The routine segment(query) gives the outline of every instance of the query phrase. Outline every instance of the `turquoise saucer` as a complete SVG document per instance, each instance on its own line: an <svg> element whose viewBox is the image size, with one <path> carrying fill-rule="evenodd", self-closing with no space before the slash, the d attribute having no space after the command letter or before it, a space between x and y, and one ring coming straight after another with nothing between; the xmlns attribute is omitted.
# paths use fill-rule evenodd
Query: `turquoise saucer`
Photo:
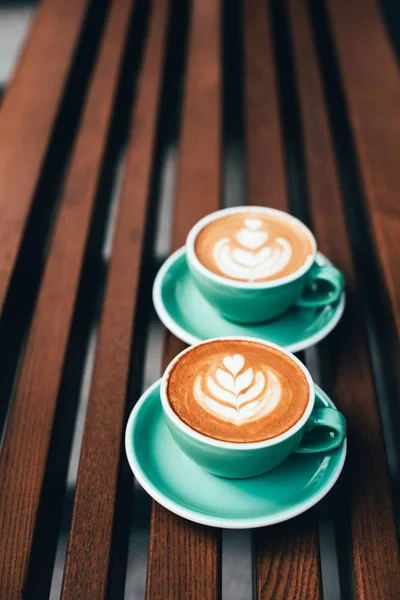
<svg viewBox="0 0 400 600"><path fill-rule="evenodd" d="M251 325L242 325L228 321L207 302L198 290L189 272L186 260L185 249L181 248L168 258L159 271L155 280L153 290L153 300L156 311L163 324L176 336L190 345L215 337L230 336L246 336L258 338L275 343L292 352L301 351L317 343L327 336L337 324L343 313L345 302L345 294L337 304L318 308L305 308L293 307L283 315L272 321L266 323ZM328 262L320 253L317 259L321 265Z"/></svg>
<svg viewBox="0 0 400 600"><path fill-rule="evenodd" d="M328 453L292 455L283 463L268 473L250 479L234 480L217 477L200 468L183 453L172 439L163 416L159 392L160 380L145 392L131 413L126 429L125 444L128 461L135 476L144 489L159 503L173 512L192 521L217 527L238 529L260 527L284 521L303 513L322 499L329 491L337 480L342 470L346 455L346 441L337 449ZM316 406L335 406L321 389L316 386Z"/></svg>

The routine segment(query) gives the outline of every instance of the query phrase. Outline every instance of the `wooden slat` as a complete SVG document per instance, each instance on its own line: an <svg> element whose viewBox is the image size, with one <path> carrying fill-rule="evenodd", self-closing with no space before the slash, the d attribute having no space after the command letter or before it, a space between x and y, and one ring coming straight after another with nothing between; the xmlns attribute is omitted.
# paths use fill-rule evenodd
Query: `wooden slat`
<svg viewBox="0 0 400 600"><path fill-rule="evenodd" d="M361 5L355 1L337 0L328 3L333 35L337 50L350 117L374 233L381 266L389 293L400 338L400 271L398 267L398 259L400 248L400 205L398 199L400 184L400 116L398 108L400 104L400 80L397 62L384 27L379 7L374 0L365 0Z"/></svg>
<svg viewBox="0 0 400 600"><path fill-rule="evenodd" d="M98 61L95 68L85 109L62 196L59 216L52 240L47 263L6 432L0 462L1 493L0 498L0 596L6 598L19 598L25 582L34 528L65 352L72 319L74 304L100 169L123 50L131 4L130 0L115 0L109 18ZM14 169L18 170L20 157L16 157Z"/></svg>
<svg viewBox="0 0 400 600"><path fill-rule="evenodd" d="M168 0L156 0L152 6L131 131L123 184L102 314L92 382L87 411L78 475L62 592L62 599L105 598L106 591L119 464L126 457L120 455L128 381L134 317L136 312L139 281L156 130L161 77L165 51L164 46L169 5Z"/></svg>
<svg viewBox="0 0 400 600"><path fill-rule="evenodd" d="M284 210L288 210L287 192L285 179L282 138L279 122L279 112L272 40L271 18L268 5L264 0L250 0L244 3L245 98L246 132L247 203L270 206ZM306 597L310 599L319 598L321 594L320 576L318 562L318 544L315 514L310 513L285 525L257 530L255 534L255 585L256 597L260 599L277 597L294 598Z"/></svg>
<svg viewBox="0 0 400 600"><path fill-rule="evenodd" d="M312 600L321 598L321 588L318 557L318 545L315 525L316 521L315 511L313 511L285 523L256 531L255 578L255 590L257 599L264 600L279 598L298 600L305 598Z"/></svg>
<svg viewBox="0 0 400 600"><path fill-rule="evenodd" d="M68 74L77 40L84 18L88 0L43 0L39 8L14 77L3 99L0 112L0 314L2 309L32 200L66 80Z"/></svg>
<svg viewBox="0 0 400 600"><path fill-rule="evenodd" d="M269 4L261 0L248 0L243 4L244 16L244 78L245 100L245 146L247 187L246 204L263 205L288 211L286 180L284 169L283 151L279 117L276 76L274 66L274 55L272 43L272 30Z"/></svg>
<svg viewBox="0 0 400 600"><path fill-rule="evenodd" d="M173 249L184 245L189 229L206 214L219 208L220 198L221 166L221 108L220 104L221 82L220 13L219 2L195 0L192 10L187 66L180 146L178 162L178 182L173 233Z"/></svg>
<svg viewBox="0 0 400 600"><path fill-rule="evenodd" d="M183 245L187 234L192 225L203 216L219 208L221 175L220 158L221 131L220 104L221 83L220 30L220 5L216 0L195 0L193 4L191 22L179 158L178 184L173 233L173 250ZM148 600L186 598L205 600L219 598L220 578L220 534L217 530L197 525L173 515L153 501L150 535L147 588ZM167 332L164 353L164 367L184 347L183 343Z"/></svg>
<svg viewBox="0 0 400 600"><path fill-rule="evenodd" d="M395 598L399 596L400 580L399 550L397 539L386 459L369 358L367 353L366 338L359 317L361 310L357 295L357 285L338 182L323 95L305 2L298 0L290 0L290 17L293 37L305 146L306 160L314 225L319 247L345 273L347 286L347 304L343 322L329 340L331 349L330 360L334 383L334 400L347 417L349 442L348 471L345 489L347 493L346 501L350 513L351 531L349 545L352 549L353 559L351 571L354 575L354 585L357 598ZM341 528L347 528L344 521Z"/></svg>

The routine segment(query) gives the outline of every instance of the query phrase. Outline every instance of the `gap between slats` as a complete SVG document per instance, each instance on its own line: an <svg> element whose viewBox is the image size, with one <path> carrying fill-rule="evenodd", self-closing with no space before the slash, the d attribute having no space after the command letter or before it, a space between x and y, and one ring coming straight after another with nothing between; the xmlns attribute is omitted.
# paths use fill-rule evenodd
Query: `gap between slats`
<svg viewBox="0 0 400 600"><path fill-rule="evenodd" d="M343 64L343 51L347 45L356 43L355 50L365 41L360 36L358 24L354 22L354 42L342 25L353 19L351 10L347 13L343 6L334 9L329 4L330 26L324 12L316 5L314 11L315 17L326 26L327 36L320 44L324 61L331 66L331 78L326 78L327 100L330 105L335 101L344 105L346 95L348 113L343 116L344 125L338 129L334 123L340 116L331 110L333 127L336 134L336 144L343 147L342 156L338 155L338 161L347 185L349 222L358 256L358 273L361 286L371 357L375 374L379 404L393 489L398 531L400 535L400 440L398 433L400 422L400 406L397 400L400 395L400 313L398 308L397 241L399 237L397 201L398 188L397 139L394 133L399 124L395 108L395 98L400 95L398 68L381 22L381 12L369 1L365 6L365 22L376 47L377 57L383 62L380 69L372 68L368 74L358 51L348 66ZM352 82L355 72L359 78L360 91ZM364 93L366 82L371 86ZM334 47L337 55L334 59Z"/></svg>
<svg viewBox="0 0 400 600"><path fill-rule="evenodd" d="M1 584L5 594L17 595L27 583L42 597L46 597L46 590L51 580L51 566L59 520L67 456L62 448L63 436L73 427L74 399L70 399L71 413L63 413L69 424L59 430L57 466L47 456L52 430L62 366L65 353L85 242L108 126L123 45L130 2L125 3L111 12L99 59L95 69L85 109L62 196L58 218L49 246L49 254L9 420L0 461L0 470L8 492L2 496L0 508L3 516L7 514L7 520L2 521L4 527L12 528L10 532L2 530L1 543L3 552ZM38 545L42 554L37 562L29 554L36 542L32 537L36 525L42 538ZM42 503L39 510L39 502L47 459L49 479L44 481ZM27 573L29 559L38 569ZM65 407L66 399L58 407L57 416ZM99 15L107 15L104 4ZM56 502L47 504L54 493ZM48 523L53 528L46 531ZM117 27L118 34L114 40Z"/></svg>
<svg viewBox="0 0 400 600"><path fill-rule="evenodd" d="M205 214L219 207L220 192L220 5L212 0L194 0L192 6L181 132L178 159L177 193L172 241L173 250L182 245L192 224ZM153 501L150 535L147 586L147 596L151 600L182 597L217 598L220 592L220 537L218 531L191 523L174 515ZM178 353L184 345L171 335L166 334L163 367Z"/></svg>
<svg viewBox="0 0 400 600"><path fill-rule="evenodd" d="M299 204L299 172L303 167L294 149L291 115L288 111L287 98L291 94L289 69L287 53L287 27L281 2L274 2L270 5L261 0L253 0L245 3L245 95L247 194L246 201L250 204L258 204L288 210L289 206L296 212ZM321 579L319 567L319 551L317 533L317 514L314 510L289 522L259 530L254 533L255 589L256 598L282 597L289 598L321 598Z"/></svg>
<svg viewBox="0 0 400 600"><path fill-rule="evenodd" d="M93 298L91 302L93 311L85 318L91 334L89 338L79 340L79 346L86 346L86 356L87 366L77 382L81 387L76 423L69 461L68 484L64 502L62 526L58 544L50 598L55 600L60 597L69 529L71 522L72 512L83 430L91 381L101 308L104 292L104 284L106 279L112 248L124 170L129 121L133 104L136 84L140 65L148 15L146 3L138 1L132 13L124 56L120 71L120 77L107 144L98 189L95 212L93 217L84 266L82 271L80 288L78 294L78 302L84 302L90 291ZM79 318L79 303L74 318ZM66 365L71 361L67 354ZM69 379L67 374L63 379ZM94 305L98 310L93 310Z"/></svg>
<svg viewBox="0 0 400 600"><path fill-rule="evenodd" d="M0 225L0 263L1 267L0 288L0 313L2 309L37 183L55 120L78 37L84 22L85 12L89 4L89 0L44 0L38 10L22 53L19 63L1 106L0 121L0 210L2 217ZM99 6L94 12L101 13L104 7ZM47 69L42 69L45 62Z"/></svg>
<svg viewBox="0 0 400 600"><path fill-rule="evenodd" d="M12 391L15 384L22 355L24 343L32 316L48 252L48 244L59 206L61 188L80 117L100 38L101 30L104 22L106 5L92 3L86 15L69 73L65 73L66 80L64 93L61 99L59 108L54 107L55 117L54 128L49 134L48 147L44 146L42 156L40 144L35 146L36 158L40 158L43 162L37 174L38 180L32 180L30 191L32 195L31 206L26 208L27 214L19 251L6 295L0 321L0 335L2 342L0 349L0 377L2 384L0 388L0 436L3 434ZM18 95L23 94L22 85L30 86L29 78L25 74L25 62L18 69L20 83L17 90L10 89L7 93L7 97L18 106ZM29 160L24 160L24 149L16 159L16 163L28 168ZM10 175L11 170L4 169L0 182L4 185L9 185L4 178ZM43 4L42 12L38 12L36 19L49 18ZM12 146L5 144L3 137L0 152L9 152ZM32 50L32 40L25 51ZM1 108L0 129L3 116L3 107ZM19 184L16 177L13 184ZM36 83L40 88L40 79ZM12 269L12 260L8 265Z"/></svg>
<svg viewBox="0 0 400 600"><path fill-rule="evenodd" d="M86 294L85 289L90 287L93 298L92 305L99 307L88 316L88 326L92 328L92 335L97 337L97 328L104 291L104 284L106 279L115 231L115 224L124 169L128 129L142 53L148 15L147 3L139 1L135 5L130 22L123 62L120 71L120 78L110 126L106 152L103 161L96 202L96 208L92 223L81 280L81 284L78 294L78 301L84 301ZM89 374L85 371L81 380L81 398L79 402L77 419L71 451L68 480L68 487L64 503L62 528L57 550L57 554L50 598L59 598L61 589L68 535L71 521L73 503L80 451L93 365L94 356L87 356ZM90 344L90 339L80 340L80 345ZM94 347L88 350L94 354L96 343ZM99 271L98 279L93 275ZM69 365L68 355L65 363ZM79 312L78 305L75 318Z"/></svg>
<svg viewBox="0 0 400 600"><path fill-rule="evenodd" d="M312 131L304 131L304 119L299 91L308 84L298 80L299 72L297 60L302 64L305 58L298 58L304 27L304 20L300 19L303 14L298 0L289 1L286 7L276 2L274 6L276 53L280 76L280 96L285 144L291 212L313 229L313 211L318 209L310 203L310 186L314 185L315 173L310 170L305 158L303 148L304 136L310 136ZM322 590L324 600L334 600L347 597L347 588L342 586L343 574L349 574L343 568L336 537L338 532L338 525L335 508L341 501L342 477L328 496L314 510L315 525L314 530L318 537L319 566ZM327 353L321 353L321 345L304 351L302 359L309 369L313 378L335 400L332 387L324 369L324 360L329 361ZM307 73L311 68L308 62L304 67ZM335 255L328 254L335 263ZM301 13L296 18L296 10ZM318 95L314 100L318 103ZM343 527L343 523L339 523L339 527Z"/></svg>
<svg viewBox="0 0 400 600"><path fill-rule="evenodd" d="M121 590L121 575L125 569L128 536L124 535L123 548L115 549L113 545L122 539L123 515L129 516L128 498L117 494L117 481L119 489L126 476L126 462L123 453L123 428L129 408L130 393L133 389L128 377L129 367L141 371L142 361L140 342L145 321L137 320L133 328L134 316L144 309L143 300L137 293L147 265L141 262L150 241L151 220L148 206L156 127L161 74L164 56L164 44L169 2L161 0L152 4L149 20L149 24L132 123L126 167L104 300L93 376L84 431L62 592L62 598L75 598L81 594L85 597L104 597L108 588L111 594L115 584ZM113 560L117 551L121 551L122 565ZM93 549L90 553L84 551L88 545ZM118 512L118 523L113 521ZM132 366L130 359L132 347Z"/></svg>
<svg viewBox="0 0 400 600"><path fill-rule="evenodd" d="M328 116L325 112L324 89L320 86L317 62L313 56L312 37L317 32L319 56L321 55L321 39L327 40L327 34L319 20L312 33L308 22L308 14L303 5L293 0L289 3L297 55L297 75L303 78L298 82L302 107L303 131L299 130L299 145L304 144L313 223L321 248L346 273L348 286L348 303L343 323L322 346L320 353L323 385L334 392L333 398L348 417L349 433L349 454L347 471L329 500L335 525L342 594L347 598L350 594L353 573L356 592L371 597L385 589L384 595L391 598L398 583L398 569L396 574L396 544L394 535L392 507L378 413L373 392L373 381L362 323L356 318L360 313L359 293L363 293L363 279L359 276L356 283L354 271L360 274L359 249L355 244L356 233L351 219L354 197L346 195L346 184L340 190L335 161L338 157L331 146ZM337 104L341 99L336 96L335 106L327 104L337 116L344 118L343 106ZM337 131L344 128L343 121L336 121L336 127L332 129L334 141ZM332 70L323 62L324 84ZM303 216L307 218L308 208L299 206ZM351 170L355 163L347 163L347 176ZM378 529L381 533L379 544L376 540ZM342 191L344 202L339 201ZM330 505L326 501L323 510ZM376 486L381 491L376 495Z"/></svg>
<svg viewBox="0 0 400 600"><path fill-rule="evenodd" d="M156 271L168 253L172 227L177 157L176 147L179 135L185 61L187 45L189 4L184 0L174 0L171 6L166 47L166 55L161 96L155 158L153 171L151 196L155 202L153 214L156 228L153 247L149 251L148 259L152 266L152 274L148 288L152 285ZM151 508L151 499L135 480L135 500L131 512L129 551L124 598L142 599L145 595ZM154 310L151 311L144 370L142 391L148 388L160 375L162 359L163 328ZM149 306L152 304L151 289L146 289L144 295ZM132 400L137 401L140 390L136 390ZM129 477L132 482L132 474L129 470Z"/></svg>
<svg viewBox="0 0 400 600"><path fill-rule="evenodd" d="M223 208L244 204L245 198L244 119L243 107L244 89L244 66L242 25L243 21L243 3L239 0L223 0L222 5L222 102L222 204ZM253 596L252 532L248 530L222 530L221 551L221 600L250 600Z"/></svg>

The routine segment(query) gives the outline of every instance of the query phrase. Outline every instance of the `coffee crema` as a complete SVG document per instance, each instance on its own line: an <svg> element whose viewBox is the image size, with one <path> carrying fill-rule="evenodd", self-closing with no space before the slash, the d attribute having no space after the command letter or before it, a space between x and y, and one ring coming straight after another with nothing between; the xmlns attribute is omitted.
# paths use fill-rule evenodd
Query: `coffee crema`
<svg viewBox="0 0 400 600"><path fill-rule="evenodd" d="M299 421L306 409L309 399L309 384L303 371L292 359L278 350L257 342L241 340L215 340L193 348L181 356L173 366L168 376L166 392L170 406L182 421L201 434L222 441L241 443L264 441L275 437L287 431Z"/></svg>
<svg viewBox="0 0 400 600"><path fill-rule="evenodd" d="M275 214L249 211L229 214L213 221L206 225L198 234L195 241L195 253L200 262L208 269L219 276L233 280L257 283L274 280L290 275L303 266L307 259L312 255L313 249L310 239L306 232L292 220Z"/></svg>

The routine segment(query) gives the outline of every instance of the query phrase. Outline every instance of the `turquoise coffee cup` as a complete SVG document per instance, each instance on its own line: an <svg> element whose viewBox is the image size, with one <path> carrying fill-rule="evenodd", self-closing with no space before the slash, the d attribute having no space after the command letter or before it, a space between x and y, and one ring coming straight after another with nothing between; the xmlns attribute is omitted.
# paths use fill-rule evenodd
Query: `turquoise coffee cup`
<svg viewBox="0 0 400 600"><path fill-rule="evenodd" d="M334 266L325 264L321 267L317 261L317 246L313 234L301 221L283 211L257 206L246 206L224 209L213 213L200 220L189 232L186 243L186 253L188 265L192 276L199 290L209 303L227 319L240 323L257 323L273 319L286 311L295 304L311 308L333 304L339 300L343 290L344 280L342 273ZM289 275L268 281L254 282L237 281L214 273L201 263L195 252L195 244L197 236L206 225L225 216L240 213L264 213L278 216L294 226L301 229L309 239L311 251L303 265Z"/></svg>
<svg viewBox="0 0 400 600"><path fill-rule="evenodd" d="M314 385L310 374L304 365L292 354L275 344L244 337L223 337L209 340L188 348L181 353L169 364L162 378L160 392L163 411L170 433L182 451L199 466L216 475L228 478L246 478L259 475L272 469L281 463L292 453L306 453L327 452L337 447L344 441L346 434L346 420L342 413L332 408L322 408L314 409L315 397ZM196 431L181 420L171 407L167 395L167 385L169 374L176 363L182 356L198 346L210 343L216 340L243 340L260 343L278 350L295 362L305 375L309 388L309 397L307 407L301 418L287 432L266 441L246 443L236 443L220 441L206 436Z"/></svg>

